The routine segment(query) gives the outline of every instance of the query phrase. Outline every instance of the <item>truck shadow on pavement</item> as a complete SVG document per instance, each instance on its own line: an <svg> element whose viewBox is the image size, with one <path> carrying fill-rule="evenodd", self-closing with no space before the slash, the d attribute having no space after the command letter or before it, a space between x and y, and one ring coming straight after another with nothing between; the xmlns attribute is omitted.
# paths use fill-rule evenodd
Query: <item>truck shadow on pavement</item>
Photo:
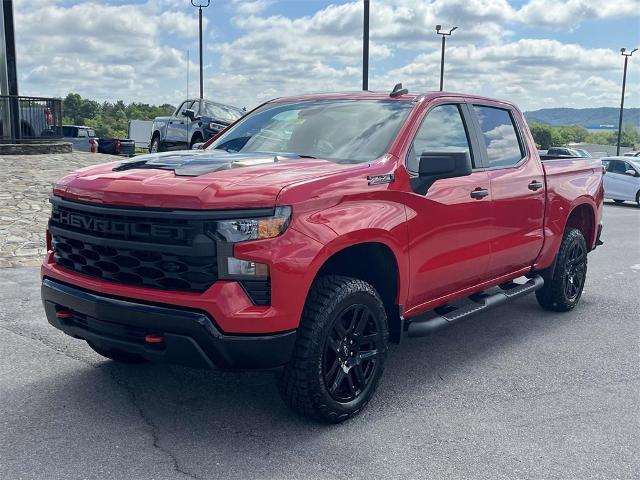
<svg viewBox="0 0 640 480"><path fill-rule="evenodd" d="M380 461L381 450L390 436L401 440L404 431L424 430L424 437L411 436L411 442L430 443L442 435L464 437L467 427L464 418L442 426L439 415L455 401L458 408L478 408L500 395L511 397L527 386L527 375L537 375L539 367L535 365L519 379L513 372L513 357L521 358L525 365L534 357L540 357L539 345L545 337L566 335L559 328L576 329L580 311L559 315L542 311L531 297L426 338L407 340L400 347L392 346L381 384L372 402L359 416L338 426L328 426L308 421L291 413L280 399L274 380L276 372L237 372L209 371L148 364L129 366L101 360L91 352L75 349L74 361L61 357L59 362L65 366L12 394L30 399L18 416L9 418L5 425L10 430L21 432L26 418L42 418L42 408L56 423L45 428L46 436L63 439L47 447L57 452L100 451L105 455L160 457L177 471L192 474L215 471L229 478L262 470L277 460L304 468L319 464L318 451L338 452L335 457L323 455L322 464L347 460L364 454L373 462ZM39 435L26 434L24 441L38 445ZM593 300L585 299L580 310L589 308ZM283 479L287 472L277 474Z"/></svg>
<svg viewBox="0 0 640 480"><path fill-rule="evenodd" d="M82 416L117 417L122 408L121 393L125 395L145 422L166 436L169 444L203 442L209 448L237 449L233 439L260 441L273 445L275 438L282 442L293 430L298 433L288 441L300 442L302 437L324 431L326 426L310 422L291 413L281 400L274 381L278 371L248 372L210 371L149 364L127 365L98 360L81 366L73 373L66 372L64 378L51 378L50 385L40 386L49 396L65 398L66 408L85 410L99 401L99 411L83 411ZM343 428L356 428L364 416L373 421L377 417L390 415L422 404L436 406L443 392L473 387L479 395L492 395L495 387L504 387L500 372L509 367L504 365L506 353L523 348L524 358L531 353L537 340L552 330L575 320L573 313L562 315L545 312L538 307L534 298L530 297L485 316L480 316L425 339L404 339L401 347L392 345L382 381L374 399L356 420L344 423ZM589 308L585 299L581 308Z"/></svg>

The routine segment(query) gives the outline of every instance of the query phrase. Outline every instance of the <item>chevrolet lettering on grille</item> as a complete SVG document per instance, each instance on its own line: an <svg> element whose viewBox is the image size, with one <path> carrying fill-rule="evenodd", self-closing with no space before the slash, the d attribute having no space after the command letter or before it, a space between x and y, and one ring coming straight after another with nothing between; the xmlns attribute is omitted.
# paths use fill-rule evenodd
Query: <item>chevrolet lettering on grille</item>
<svg viewBox="0 0 640 480"><path fill-rule="evenodd" d="M54 218L59 224L66 225L88 231L118 235L141 237L157 237L180 240L185 238L190 231L190 227L161 225L141 222L137 223L114 220L60 210Z"/></svg>

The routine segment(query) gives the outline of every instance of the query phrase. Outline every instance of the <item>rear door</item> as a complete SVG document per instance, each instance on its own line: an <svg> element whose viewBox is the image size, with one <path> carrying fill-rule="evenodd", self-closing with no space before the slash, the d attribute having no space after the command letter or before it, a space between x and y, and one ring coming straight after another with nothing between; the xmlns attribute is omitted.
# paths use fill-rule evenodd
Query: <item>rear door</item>
<svg viewBox="0 0 640 480"><path fill-rule="evenodd" d="M482 153L486 156L491 194L491 212L494 236L491 242L491 260L488 270L488 278L494 278L508 274L533 264L543 246L543 227L546 193L544 173L540 160L528 146L523 132L526 127L520 115L509 107L501 104L474 102L472 109L482 137Z"/></svg>
<svg viewBox="0 0 640 480"><path fill-rule="evenodd" d="M471 134L468 125L468 107L457 98L451 102L446 101L430 106L422 119L406 157L406 168L412 178L417 175L419 158L423 152L468 151L474 163L474 170L470 176L437 180L424 195L411 191L406 193L403 202L407 207L410 268L411 282L407 309L415 308L426 302L476 285L484 279L490 258L491 214L488 173L483 170L476 153L478 149L477 138ZM472 196L472 192L480 190L487 194Z"/></svg>

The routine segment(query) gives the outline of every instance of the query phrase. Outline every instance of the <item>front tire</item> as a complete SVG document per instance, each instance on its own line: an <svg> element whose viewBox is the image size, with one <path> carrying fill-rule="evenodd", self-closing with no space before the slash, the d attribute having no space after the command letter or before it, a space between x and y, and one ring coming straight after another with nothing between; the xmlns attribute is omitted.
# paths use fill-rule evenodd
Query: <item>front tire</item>
<svg viewBox="0 0 640 480"><path fill-rule="evenodd" d="M162 151L161 146L160 140L158 136L154 136L151 142L149 149L150 153L157 153Z"/></svg>
<svg viewBox="0 0 640 480"><path fill-rule="evenodd" d="M536 291L536 297L540 305L547 310L565 312L574 308L579 301L583 290L587 272L587 246L582 232L574 228L568 228L565 232L558 254L555 270L551 278L542 271L545 282L543 287Z"/></svg>
<svg viewBox="0 0 640 480"><path fill-rule="evenodd" d="M379 295L371 285L359 279L332 275L321 277L316 280L310 292L303 312L292 359L286 366L279 383L281 393L284 400L291 409L306 417L329 423L339 423L355 415L364 408L374 394L383 371L387 352L388 330L385 308Z"/></svg>

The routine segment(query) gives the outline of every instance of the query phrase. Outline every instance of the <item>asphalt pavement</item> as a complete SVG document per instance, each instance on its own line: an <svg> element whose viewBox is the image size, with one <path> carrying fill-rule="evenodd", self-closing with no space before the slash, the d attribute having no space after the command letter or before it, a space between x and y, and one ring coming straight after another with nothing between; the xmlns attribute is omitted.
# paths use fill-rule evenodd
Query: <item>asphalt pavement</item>
<svg viewBox="0 0 640 480"><path fill-rule="evenodd" d="M0 479L295 479L496 478L623 479L640 478L640 210L631 205L606 204L604 245L589 255L588 280L580 305L572 312L561 314L544 312L531 295L428 338L408 340L392 349L383 380L369 407L355 418L338 426L317 425L294 415L282 404L273 382L273 372L219 372L153 365L124 366L102 359L83 342L69 338L48 325L40 305L38 269L30 267L0 269Z"/></svg>

